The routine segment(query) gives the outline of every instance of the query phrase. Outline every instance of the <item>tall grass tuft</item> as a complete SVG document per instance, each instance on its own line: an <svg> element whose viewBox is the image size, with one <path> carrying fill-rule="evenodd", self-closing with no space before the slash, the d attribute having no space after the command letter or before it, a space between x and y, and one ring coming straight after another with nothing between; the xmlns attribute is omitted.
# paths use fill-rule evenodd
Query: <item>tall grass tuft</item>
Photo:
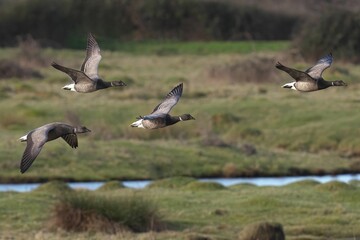
<svg viewBox="0 0 360 240"><path fill-rule="evenodd" d="M128 230L135 232L158 231L164 229L164 225L158 209L153 202L140 196L126 196L110 197L88 192L76 192L64 195L59 202L55 205L54 210L50 224L51 229L61 228L67 231L78 232L87 231L104 232L114 234L121 231Z"/></svg>
<svg viewBox="0 0 360 240"><path fill-rule="evenodd" d="M27 35L24 37L18 37L18 44L19 52L17 57L19 62L21 66L31 68L43 67L47 65L47 59L43 56L42 51L42 49L38 41L36 41L31 35Z"/></svg>
<svg viewBox="0 0 360 240"><path fill-rule="evenodd" d="M260 223L250 224L243 229L239 235L239 240L255 240L259 239L264 240L285 240L285 236L282 225L278 223L274 223L262 222Z"/></svg>

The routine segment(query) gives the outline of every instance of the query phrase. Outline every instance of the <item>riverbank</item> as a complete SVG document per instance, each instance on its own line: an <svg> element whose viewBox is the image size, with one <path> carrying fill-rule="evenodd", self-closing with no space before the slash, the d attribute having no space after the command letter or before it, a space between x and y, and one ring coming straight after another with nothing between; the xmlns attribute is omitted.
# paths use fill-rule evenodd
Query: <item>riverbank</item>
<svg viewBox="0 0 360 240"><path fill-rule="evenodd" d="M287 239L297 240L304 239L318 239L355 238L360 236L359 223L360 205L358 199L360 192L358 181L354 181L349 184L334 181L322 184L315 181L303 181L279 187L259 187L249 184L240 184L229 187L222 187L212 184L203 183L199 184L196 180L176 178L156 182L144 189L133 189L123 188L119 185L100 189L92 192L96 195L111 198L111 197L134 196L143 197L154 202L161 213L167 228L159 232L141 233L119 232L114 235L100 232L69 232L59 229L54 231L49 229L48 222L53 213L54 205L59 199L59 194L64 194L63 186L58 184L46 184L28 193L0 192L1 199L0 204L1 213L0 220L1 237L12 237L18 239L41 237L45 239L97 239L110 238L134 240L154 238L159 239L194 239L202 237L214 240L236 239L239 233L246 226L255 222L278 222L282 224ZM78 191L87 191L83 189Z"/></svg>

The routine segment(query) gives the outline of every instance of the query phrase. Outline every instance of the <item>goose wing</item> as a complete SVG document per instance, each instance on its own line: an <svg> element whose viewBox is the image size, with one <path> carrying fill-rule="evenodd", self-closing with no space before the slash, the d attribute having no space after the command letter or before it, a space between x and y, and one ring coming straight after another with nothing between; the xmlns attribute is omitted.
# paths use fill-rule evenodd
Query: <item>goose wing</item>
<svg viewBox="0 0 360 240"><path fill-rule="evenodd" d="M48 132L54 127L41 127L39 128L34 130L30 132L27 136L27 145L23 154L22 159L20 165L20 169L21 173L23 173L28 170L28 169L32 164L36 158L39 154L43 146L48 140Z"/></svg>
<svg viewBox="0 0 360 240"><path fill-rule="evenodd" d="M305 72L313 78L317 79L320 78L321 78L323 71L331 66L333 59L332 53L329 53L329 54L323 57L312 67L306 70Z"/></svg>
<svg viewBox="0 0 360 240"><path fill-rule="evenodd" d="M77 135L73 133L69 134L68 134L61 136L63 140L64 139L72 148L77 148L78 146L78 144Z"/></svg>
<svg viewBox="0 0 360 240"><path fill-rule="evenodd" d="M168 93L163 101L155 107L151 114L151 115L164 114L168 114L172 108L176 105L180 98L182 94L183 88L183 83L181 83L173 89Z"/></svg>
<svg viewBox="0 0 360 240"><path fill-rule="evenodd" d="M80 82L88 82L92 84L95 82L87 76L84 72L69 68L62 66L54 62L51 65L55 68L65 73L70 76L70 77L75 83L76 84Z"/></svg>
<svg viewBox="0 0 360 240"><path fill-rule="evenodd" d="M98 73L98 66L100 61L102 57L100 53L100 49L99 46L94 37L90 32L88 35L87 43L86 56L83 63L81 67L81 71L85 72L91 79L97 79L99 78Z"/></svg>
<svg viewBox="0 0 360 240"><path fill-rule="evenodd" d="M315 80L307 73L302 71L287 67L283 65L279 62L277 62L276 67L277 68L288 73L289 75L297 81L308 82L315 82Z"/></svg>

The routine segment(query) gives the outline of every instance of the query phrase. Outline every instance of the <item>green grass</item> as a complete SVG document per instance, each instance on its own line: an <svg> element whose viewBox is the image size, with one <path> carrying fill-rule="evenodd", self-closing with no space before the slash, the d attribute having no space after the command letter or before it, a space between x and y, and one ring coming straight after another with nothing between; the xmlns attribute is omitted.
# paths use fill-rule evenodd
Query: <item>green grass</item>
<svg viewBox="0 0 360 240"><path fill-rule="evenodd" d="M199 55L184 54L160 56L155 54L136 54L102 51L103 58L99 67L99 73L105 80L131 79L126 88L103 90L89 94L78 94L60 89L69 81L67 76L49 66L35 67L46 77L42 79L14 79L0 80L0 109L0 166L2 170L0 178L1 182L24 181L43 181L47 179L65 179L78 181L91 180L155 179L174 176L207 177L224 176L291 175L355 172L360 170L360 144L357 130L360 113L354 111L358 103L358 97L360 70L358 66L334 62L332 67L323 74L326 79L342 79L350 85L345 88L330 88L323 91L305 94L280 88L281 84L290 80L289 76L277 70L272 64L284 56L278 52L241 55L237 54ZM18 165L25 147L18 139L29 131L46 123L57 121L69 122L74 115L93 132L79 136L79 149L71 149L60 139L46 144L31 168L24 174L19 174ZM182 122L167 128L151 131L129 127L138 115L148 114L178 82L184 82L183 96L171 114L191 113L197 121ZM79 68L84 57L83 51L45 49L37 54L49 63L55 60L70 67ZM269 79L259 78L256 71L250 73L258 79L256 83L243 80L242 76L247 73L249 65L242 66L250 61L254 69L259 64L269 64ZM9 58L21 57L16 49L4 49ZM284 64L295 65L305 69L310 63L294 63L290 60L283 60ZM246 152L246 144L256 149L253 153ZM220 69L222 74L212 75L214 69ZM234 76L234 67L242 74Z"/></svg>
<svg viewBox="0 0 360 240"><path fill-rule="evenodd" d="M80 194L86 198L90 198L86 204L82 201L81 207L92 205L106 212L114 206L110 204L101 205L101 201L92 201L92 196L104 199L121 199L127 196L140 197L155 203L167 227L167 231L134 234L129 232L119 233L115 235L118 239L187 239L191 236L206 236L215 240L236 239L239 233L248 225L259 222L277 222L282 224L287 239L325 239L329 238L338 239L360 237L359 223L360 206L358 199L360 192L360 188L334 182L333 183L310 185L296 184L280 187L257 187L229 188L207 191L191 188L148 188L141 190L122 189ZM39 191L33 191L29 193L0 193L0 228L2 236L16 236L18 240L41 235L48 239L89 239L103 239L107 234L92 231L81 233L67 232L63 230L49 231L47 223L59 198L50 193ZM111 214L120 213L126 209L115 207L116 211L111 211Z"/></svg>

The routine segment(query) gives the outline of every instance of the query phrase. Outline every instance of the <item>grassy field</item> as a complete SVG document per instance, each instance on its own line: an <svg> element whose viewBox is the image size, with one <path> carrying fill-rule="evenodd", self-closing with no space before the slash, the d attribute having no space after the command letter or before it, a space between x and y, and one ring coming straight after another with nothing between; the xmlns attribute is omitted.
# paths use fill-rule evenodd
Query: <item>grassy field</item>
<svg viewBox="0 0 360 240"><path fill-rule="evenodd" d="M103 59L100 64L99 73L106 80L121 79L127 83L128 87L104 90L89 94L79 94L60 89L70 81L65 75L49 66L52 61L76 68L81 65L84 55L83 51L40 49L28 52L20 49L1 49L1 58L15 61L24 67L39 71L44 77L40 79L25 79L13 78L0 80L0 160L1 182L24 181L40 181L57 178L76 180L139 179L153 179L181 175L200 177L316 174L360 171L358 127L359 114L355 110L359 100L358 94L360 70L358 66L337 62L335 57L334 66L325 72L325 79L342 79L350 85L345 88L331 88L320 92L305 94L280 88L282 84L291 80L289 76L278 71L273 65L279 60L288 65L304 69L313 63L306 63L284 51L275 53L270 47L264 53L232 54L218 54L216 49L206 54L172 54L168 55L150 54L134 54L119 52L102 51ZM70 122L78 119L93 132L79 136L79 148L75 150L68 147L61 139L45 145L34 164L26 174L19 174L18 165L25 147L18 139L30 130L49 122L60 121ZM135 129L129 126L138 115L148 114L175 85L184 82L184 93L178 105L172 110L172 114L191 113L197 120L178 124L171 127L154 131ZM264 43L253 43L255 49L260 48Z"/></svg>
<svg viewBox="0 0 360 240"><path fill-rule="evenodd" d="M49 224L53 213L54 205L59 199L59 193L63 195L63 190L60 192L44 187L28 193L1 193L0 208L0 238L6 238L27 239L31 238L42 239L172 239L210 239L215 240L236 239L239 234L247 225L258 222L277 222L282 224L287 239L305 239L309 240L332 239L355 239L360 236L359 204L360 190L357 182L350 184L335 182L322 184L312 181L305 181L281 187L259 187L248 185L237 185L227 188L219 189L207 184L198 184L191 182L177 185L170 189L168 184L160 182L143 190L133 190L124 188L112 190L96 190L94 194L107 198L113 197L120 198L127 196L145 197L155 203L161 214L166 227L164 231L144 233L119 232L114 235L98 232L67 232L61 229L53 230ZM187 182L177 179L172 182Z"/></svg>
<svg viewBox="0 0 360 240"><path fill-rule="evenodd" d="M350 85L345 88L334 88L307 94L281 89L281 85L292 80L288 76L274 68L276 61L305 70L312 63L306 62L286 48L287 44L274 50L271 46L279 43L268 43L266 50L259 52L263 43L252 42L243 52L227 50L222 54L211 43L202 45L207 51L169 51L141 50L145 45L137 45L133 50L113 51L102 51L103 58L98 73L106 80L123 80L129 85L125 88L109 89L89 94L78 94L60 89L70 81L65 75L49 66L52 61L79 69L84 57L84 51L23 48L0 50L0 69L7 60L10 65L37 71L43 78L16 77L0 80L0 182L46 181L50 179L60 179L76 181L122 179L155 179L181 175L194 177L296 175L354 172L360 171L360 150L358 124L360 117L356 107L359 102L359 84L360 70L358 66L335 61L323 76L327 79L342 79ZM303 182L282 187L258 187L243 185L226 188L194 182L174 188L163 182L158 182L151 187L141 190L122 189L95 191L101 197L141 196L155 202L167 226L166 231L145 233L122 232L112 235L95 232L75 233L62 230L50 231L48 224L60 195L46 188L26 193L0 192L0 238L35 239L207 239L235 239L243 228L251 223L265 221L278 222L283 225L287 239L330 239L353 238L359 236L359 205L357 200L360 192L356 182L352 184ZM32 129L53 121L80 122L91 129L91 133L79 136L79 149L70 149L61 139L46 144L31 168L24 174L20 174L18 166L25 147L18 139ZM137 116L149 113L170 90L180 82L184 83L183 96L171 114L190 113L197 119L154 131L134 129L129 126ZM197 49L190 44L178 48Z"/></svg>

